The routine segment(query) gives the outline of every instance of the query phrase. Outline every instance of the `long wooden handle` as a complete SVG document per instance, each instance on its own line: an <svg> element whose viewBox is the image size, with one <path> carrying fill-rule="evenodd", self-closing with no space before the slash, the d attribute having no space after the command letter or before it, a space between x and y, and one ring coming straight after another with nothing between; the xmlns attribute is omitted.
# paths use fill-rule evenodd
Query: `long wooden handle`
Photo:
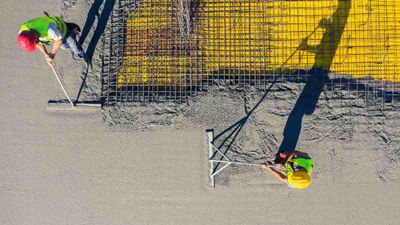
<svg viewBox="0 0 400 225"><path fill-rule="evenodd" d="M51 67L55 77L56 77L56 78L64 93L70 103L73 108L74 106L74 104L66 91L56 71L53 65L51 63L50 66Z"/></svg>

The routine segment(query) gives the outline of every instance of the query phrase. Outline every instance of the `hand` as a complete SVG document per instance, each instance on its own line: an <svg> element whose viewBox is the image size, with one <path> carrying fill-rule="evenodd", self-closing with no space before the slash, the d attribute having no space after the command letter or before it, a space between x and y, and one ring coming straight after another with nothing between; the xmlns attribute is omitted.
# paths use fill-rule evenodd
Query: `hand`
<svg viewBox="0 0 400 225"><path fill-rule="evenodd" d="M46 63L50 66L54 63L53 58L54 58L54 54L49 54L45 56Z"/></svg>
<svg viewBox="0 0 400 225"><path fill-rule="evenodd" d="M300 41L299 45L299 49L302 50L306 50L308 45L308 38L304 38Z"/></svg>
<svg viewBox="0 0 400 225"><path fill-rule="evenodd" d="M265 163L261 163L260 166L265 169L268 170L272 169L270 168L272 167L276 164L272 163L274 162L268 161Z"/></svg>
<svg viewBox="0 0 400 225"><path fill-rule="evenodd" d="M261 168L265 169L269 169L268 165L266 163L262 163L260 164Z"/></svg>
<svg viewBox="0 0 400 225"><path fill-rule="evenodd" d="M323 18L319 21L318 25L320 28L324 28L325 29L329 27L332 23L332 19L334 18L331 17L329 18Z"/></svg>
<svg viewBox="0 0 400 225"><path fill-rule="evenodd" d="M283 168L285 167L281 164L275 164L276 169L281 170L285 169Z"/></svg>

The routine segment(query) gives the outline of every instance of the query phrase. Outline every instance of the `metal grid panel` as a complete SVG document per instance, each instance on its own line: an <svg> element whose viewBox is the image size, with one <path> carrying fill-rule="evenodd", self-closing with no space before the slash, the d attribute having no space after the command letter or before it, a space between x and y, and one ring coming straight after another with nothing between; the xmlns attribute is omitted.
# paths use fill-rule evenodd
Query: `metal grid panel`
<svg viewBox="0 0 400 225"><path fill-rule="evenodd" d="M122 102L146 101L172 99L176 101L185 101L188 96L207 89L208 85L216 83L233 84L250 84L262 87L272 80L305 82L317 76L324 82L324 88L353 90L365 97L392 99L398 96L400 76L399 71L400 60L397 55L400 50L399 26L400 16L396 14L400 9L395 0L331 0L307 1L209 0L120 0L112 16L111 23L111 36L108 42L110 53L106 62L108 66L104 72L104 96L107 104Z"/></svg>

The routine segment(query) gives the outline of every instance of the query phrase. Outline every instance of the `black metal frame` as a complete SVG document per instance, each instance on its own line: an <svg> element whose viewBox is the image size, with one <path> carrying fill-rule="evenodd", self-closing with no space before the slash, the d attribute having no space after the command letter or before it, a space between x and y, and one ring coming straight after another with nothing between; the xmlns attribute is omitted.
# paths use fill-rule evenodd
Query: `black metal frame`
<svg viewBox="0 0 400 225"><path fill-rule="evenodd" d="M302 82L306 83L311 75L303 69L295 69L291 71L273 68L263 71L267 65L262 65L256 70L249 68L249 70L220 69L212 74L203 74L203 65L204 57L192 52L203 43L196 37L192 37L191 42L186 35L178 35L178 31L182 31L178 19L170 28L174 31L165 31L164 35L173 35L173 42L169 43L175 45L167 47L177 49L182 56L190 58L189 70L184 74L178 73L175 82L166 83L147 82L118 85L118 76L124 64L123 60L127 53L127 49L132 49L127 40L127 20L131 11L139 9L139 0L118 0L112 13L104 43L105 53L103 61L102 79L103 77L102 96L105 106L125 102L136 102L165 101L186 102L188 97L207 90L210 85L218 84L231 85L252 85L264 89L271 81L284 82ZM345 90L354 91L367 102L371 99L382 99L378 105L396 101L400 96L400 84L387 82L383 80L363 79L355 79L350 76L328 74L325 90ZM154 7L154 13L160 13L160 17L178 12L172 0L166 2L166 8L160 8ZM191 15L192 21L184 28L185 32L189 29L197 35L201 35L200 31L196 29L196 24L202 19ZM190 4L196 4L198 8L201 0L192 0ZM186 1L185 6L188 0L175 0L176 2ZM168 77L157 77L163 79ZM188 12L194 14L197 12Z"/></svg>

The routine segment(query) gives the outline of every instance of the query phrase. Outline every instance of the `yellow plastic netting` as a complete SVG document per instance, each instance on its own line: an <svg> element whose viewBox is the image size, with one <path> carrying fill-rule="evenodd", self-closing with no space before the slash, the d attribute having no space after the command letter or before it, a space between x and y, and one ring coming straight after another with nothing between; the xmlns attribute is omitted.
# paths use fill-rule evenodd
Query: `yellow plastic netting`
<svg viewBox="0 0 400 225"><path fill-rule="evenodd" d="M351 75L356 78L370 77L395 82L400 82L399 66L400 62L398 55L400 48L399 28L400 22L400 4L396 4L396 0L359 0L263 1L254 0L246 1L200 0L196 23L192 22L191 35L188 41L181 37L178 26L179 1L163 0L144 0L137 11L132 12L127 24L126 46L123 66L118 75L118 86L135 83L181 83L186 74L193 72L193 68L201 68L201 74L211 74L223 70L237 71L238 75L242 73L249 74L267 74L296 71L314 67L326 69L337 74Z"/></svg>

